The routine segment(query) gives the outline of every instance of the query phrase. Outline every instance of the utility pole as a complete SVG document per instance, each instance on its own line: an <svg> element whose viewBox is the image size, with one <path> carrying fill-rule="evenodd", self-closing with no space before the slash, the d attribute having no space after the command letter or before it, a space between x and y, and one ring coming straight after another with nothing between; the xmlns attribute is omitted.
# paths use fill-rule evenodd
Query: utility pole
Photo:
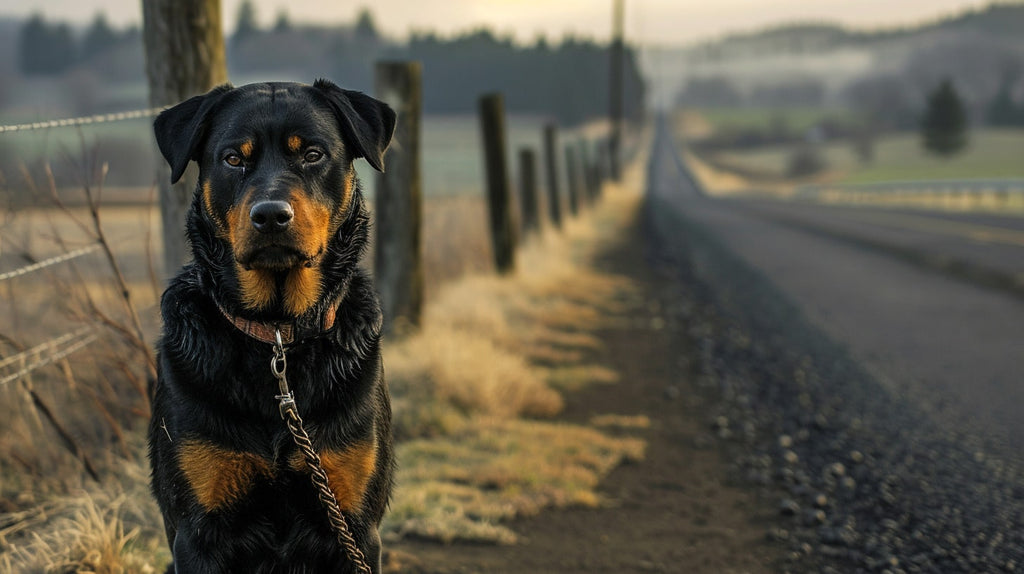
<svg viewBox="0 0 1024 574"><path fill-rule="evenodd" d="M220 5L220 0L143 0L143 30L150 105L154 107L168 106L205 92L216 86L227 82L227 74ZM196 182L197 173L192 166L177 184L171 185L169 167L161 161L157 173L163 231L164 261L164 276L171 276L188 258L185 236L185 216L190 204Z"/></svg>
<svg viewBox="0 0 1024 574"><path fill-rule="evenodd" d="M609 116L611 131L609 141L609 147L611 178L617 182L621 177L621 145L623 125L624 71L624 0L613 0L613 31L610 49L610 57Z"/></svg>

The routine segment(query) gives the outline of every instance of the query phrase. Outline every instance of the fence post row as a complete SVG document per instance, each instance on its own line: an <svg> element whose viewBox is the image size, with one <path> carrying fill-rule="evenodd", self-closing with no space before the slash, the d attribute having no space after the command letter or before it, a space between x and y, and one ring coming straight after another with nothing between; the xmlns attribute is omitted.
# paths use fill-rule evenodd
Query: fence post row
<svg viewBox="0 0 1024 574"><path fill-rule="evenodd" d="M422 69L420 62L378 62L376 68L376 96L397 111L397 121L393 141L385 157L385 172L377 175L375 206L376 245L375 250L375 279L384 314L386 332L400 332L407 327L420 327L424 296L424 269L422 255L422 218L423 206L421 166Z"/></svg>
<svg viewBox="0 0 1024 574"><path fill-rule="evenodd" d="M536 168L536 154L534 150L527 148L521 148L519 154L520 178L520 191L521 211L523 235L539 232L540 227L539 204Z"/></svg>
<svg viewBox="0 0 1024 574"><path fill-rule="evenodd" d="M209 90L228 81L219 0L143 0L143 26L150 105L156 107L171 105ZM188 258L184 232L186 212L191 202L196 176L195 168L191 167L177 184L171 186L169 168L161 161L157 169L163 235L165 275L174 273Z"/></svg>
<svg viewBox="0 0 1024 574"><path fill-rule="evenodd" d="M556 229L560 229L562 224L561 196L559 190L557 131L557 127L550 123L545 125L543 138L547 172L549 216Z"/></svg>
<svg viewBox="0 0 1024 574"><path fill-rule="evenodd" d="M506 141L503 97L499 92L482 96L479 101L479 110L484 148L484 153L490 226L495 264L499 273L506 274L514 271L515 263L516 228L513 222L510 187L506 155Z"/></svg>

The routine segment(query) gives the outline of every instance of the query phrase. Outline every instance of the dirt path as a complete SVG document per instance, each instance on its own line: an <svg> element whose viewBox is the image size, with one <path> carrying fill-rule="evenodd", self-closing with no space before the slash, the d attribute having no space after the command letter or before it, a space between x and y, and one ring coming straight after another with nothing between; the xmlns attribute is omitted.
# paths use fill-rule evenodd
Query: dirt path
<svg viewBox="0 0 1024 574"><path fill-rule="evenodd" d="M395 571L440 574L484 572L518 573L683 572L769 572L781 550L765 541L765 534L775 516L772 506L749 489L728 486L727 455L709 446L711 410L696 388L690 365L695 364L685 326L668 318L677 315L663 311L685 304L678 285L654 272L648 262L641 230L634 224L624 241L606 252L597 263L603 269L635 279L640 292L622 313L608 319L607 326L596 334L605 346L596 361L620 373L621 383L594 387L568 394L561 420L583 425L599 414L644 415L650 419L650 428L627 431L648 440L647 460L616 469L600 488L609 503L602 508L549 511L538 516L518 519L509 525L523 540L516 546L503 547L457 544L446 546L425 542L405 542L389 546L401 563Z"/></svg>

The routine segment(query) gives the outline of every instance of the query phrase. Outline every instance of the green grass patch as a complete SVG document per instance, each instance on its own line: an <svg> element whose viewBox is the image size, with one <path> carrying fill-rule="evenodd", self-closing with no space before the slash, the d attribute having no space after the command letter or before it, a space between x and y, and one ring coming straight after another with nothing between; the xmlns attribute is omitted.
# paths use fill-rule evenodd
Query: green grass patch
<svg viewBox="0 0 1024 574"><path fill-rule="evenodd" d="M856 125L861 122L861 116L855 112L846 109L810 107L774 108L749 107L751 108L703 108L697 111L704 119L708 121L715 132L747 130L769 131L779 126L790 132L802 132L816 125L826 121L843 125Z"/></svg>
<svg viewBox="0 0 1024 574"><path fill-rule="evenodd" d="M941 158L925 153L917 134L908 133L881 138L876 142L873 161L866 163L859 162L850 143L838 142L824 146L823 151L829 169L837 173L837 183L860 184L905 180L973 179L982 178L1024 178L1024 130L1007 130L983 129L971 131L969 147L962 153L951 158ZM787 145L742 152L731 152L717 155L724 162L758 171L781 175L785 172L788 159L796 147Z"/></svg>

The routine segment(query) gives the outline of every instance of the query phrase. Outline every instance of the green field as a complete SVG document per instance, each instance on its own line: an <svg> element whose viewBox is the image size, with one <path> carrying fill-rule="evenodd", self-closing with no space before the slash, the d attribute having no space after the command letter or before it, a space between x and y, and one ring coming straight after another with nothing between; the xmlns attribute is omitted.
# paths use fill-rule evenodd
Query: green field
<svg viewBox="0 0 1024 574"><path fill-rule="evenodd" d="M829 169L837 174L836 183L856 184L906 180L1024 178L1024 130L981 129L971 132L969 147L960 154L948 159L937 158L924 152L917 134L902 134L880 138L875 145L873 162L868 163L859 162L850 143L840 142L825 145L823 149ZM781 176L785 173L787 161L795 146L786 145L745 152L731 152L719 154L718 158L727 163Z"/></svg>
<svg viewBox="0 0 1024 574"><path fill-rule="evenodd" d="M717 132L723 132L743 130L770 130L777 127L781 127L788 131L802 132L824 121L829 121L844 125L856 124L861 118L854 112L839 108L802 107L782 108L765 108L751 107L749 108L704 108L697 111L710 125Z"/></svg>
<svg viewBox="0 0 1024 574"><path fill-rule="evenodd" d="M4 157L0 167L10 184L17 185L20 179L17 167L22 162L31 165L43 159L50 161L58 172L70 162L81 163L82 149L98 150L99 162L109 162L111 178L119 185L149 186L152 182L152 165L159 160L151 133L151 119L137 119L100 124L22 132L0 133L0 152ZM483 194L484 182L481 135L476 117L471 115L429 116L423 120L422 148L423 185L426 196ZM532 116L509 116L507 122L509 172L514 181L517 176L518 149L529 146L541 154L542 129L546 119ZM368 194L372 195L376 178L374 170L363 162L357 162L357 170ZM565 131L561 144L570 143L574 132ZM54 118L35 118L28 121L35 121ZM392 145L401 146L401 142L395 141ZM58 184L66 184L58 177Z"/></svg>

